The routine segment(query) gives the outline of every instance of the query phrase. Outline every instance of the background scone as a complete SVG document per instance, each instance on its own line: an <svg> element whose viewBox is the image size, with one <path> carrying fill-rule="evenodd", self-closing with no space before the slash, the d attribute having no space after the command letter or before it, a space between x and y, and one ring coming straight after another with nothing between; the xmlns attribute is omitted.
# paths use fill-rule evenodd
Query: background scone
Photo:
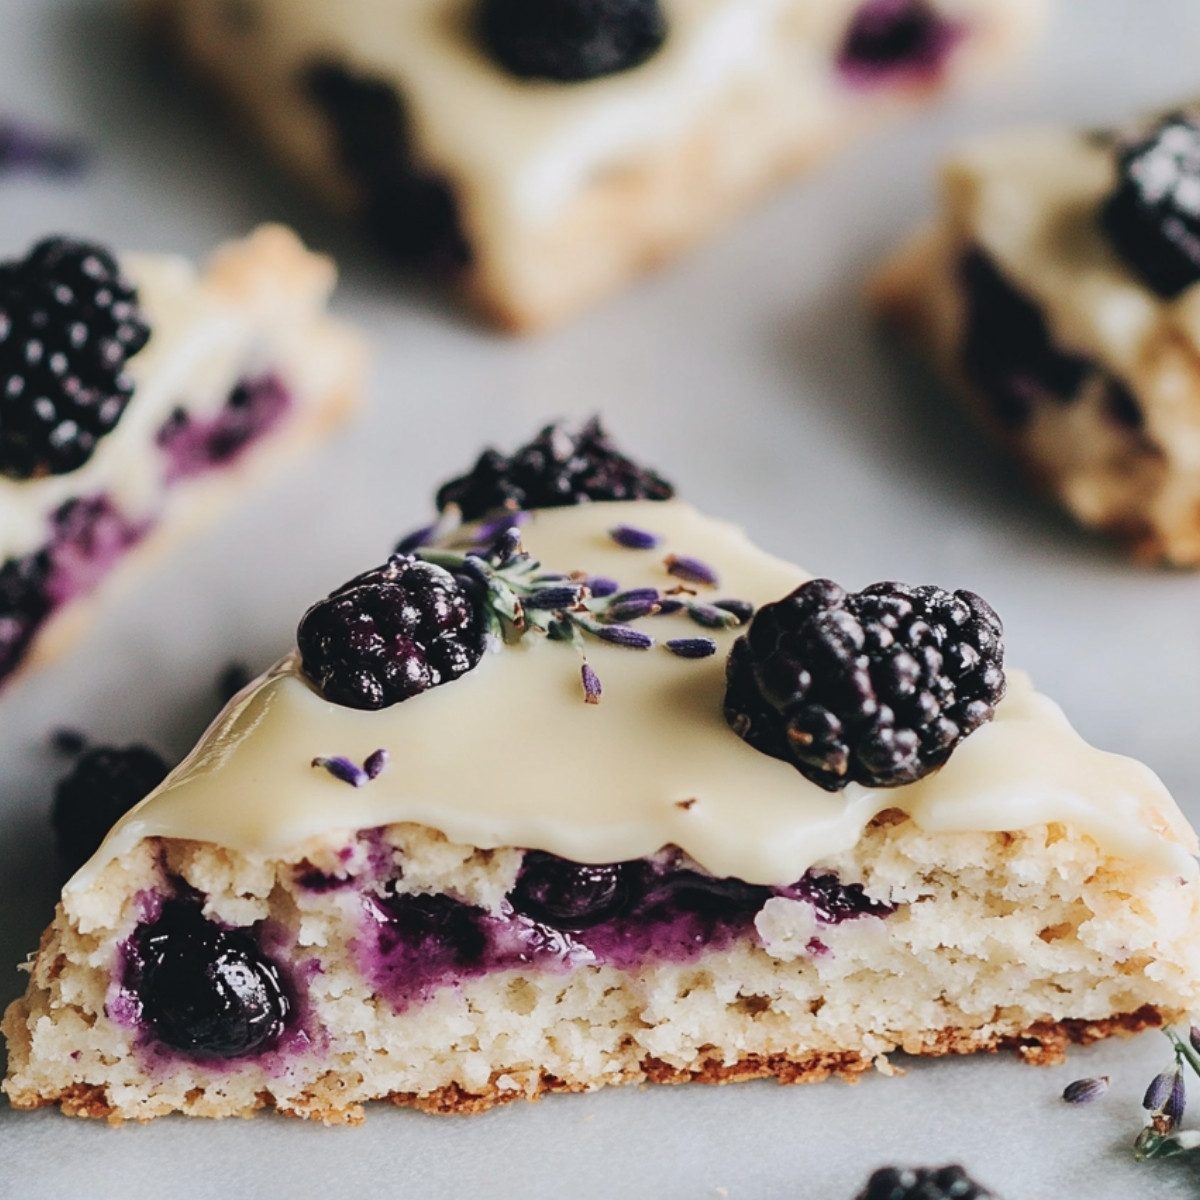
<svg viewBox="0 0 1200 1200"><path fill-rule="evenodd" d="M1085 525L1117 535L1139 557L1189 566L1200 564L1200 286L1200 115L1193 109L1154 118L1113 134L1036 129L981 136L957 150L943 170L943 211L932 228L899 253L874 281L873 297L880 310L935 361L1036 481Z"/></svg>
<svg viewBox="0 0 1200 1200"><path fill-rule="evenodd" d="M337 206L362 218L392 253L450 271L493 319L513 329L530 329L559 319L702 239L772 183L815 161L891 107L931 93L1026 43L1039 26L1045 0L673 0L514 2L510 0L354 0L333 6L312 0L258 0L234 6L210 0L142 0L146 12L202 71L228 93L276 152Z"/></svg>
<svg viewBox="0 0 1200 1200"><path fill-rule="evenodd" d="M265 225L248 238L222 246L202 271L175 256L131 254L115 259L102 247L60 238L43 241L22 261L0 264L0 366L5 388L0 404L0 688L24 668L62 648L82 625L98 588L182 530L240 495L240 489L258 469L316 439L357 401L365 355L359 338L323 313L336 274L330 260L307 252L288 229Z"/></svg>
<svg viewBox="0 0 1200 1200"><path fill-rule="evenodd" d="M421 548L353 581L308 611L295 653L235 698L190 757L118 826L68 886L31 968L29 990L5 1014L12 1104L114 1118L245 1114L264 1106L332 1122L356 1121L371 1098L459 1113L538 1094L640 1080L720 1082L767 1075L790 1083L884 1067L891 1051L936 1055L1012 1046L1036 1062L1060 1058L1066 1045L1183 1017L1200 995L1196 838L1154 774L1136 762L1091 749L1021 673L1002 676L998 619L972 594L886 584L851 595L755 548L740 531L672 498L666 481L629 463L594 428L574 436L553 428L512 457L491 453L440 492L444 520L407 543ZM453 530L455 510L493 514Z"/></svg>

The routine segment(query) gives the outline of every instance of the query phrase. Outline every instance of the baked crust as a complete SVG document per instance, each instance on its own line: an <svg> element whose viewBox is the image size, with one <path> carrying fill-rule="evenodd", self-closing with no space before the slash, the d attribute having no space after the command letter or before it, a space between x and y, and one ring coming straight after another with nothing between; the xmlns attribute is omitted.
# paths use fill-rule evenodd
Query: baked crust
<svg viewBox="0 0 1200 1200"><path fill-rule="evenodd" d="M378 1099L400 1107L409 1107L434 1115L473 1115L520 1100L535 1101L551 1093L583 1093L611 1083L700 1084L720 1085L768 1078L787 1085L823 1082L833 1075L852 1083L873 1067L890 1072L886 1059L873 1060L853 1051L790 1055L748 1056L730 1064L706 1057L690 1068L678 1068L651 1056L642 1060L641 1071L599 1081L569 1080L543 1074L517 1088L503 1087L494 1079L480 1092L469 1092L456 1083L426 1095L391 1093ZM1066 1020L1055 1023L1040 1022L1012 1033L950 1028L906 1036L903 1052L916 1058L1014 1050L1024 1061L1038 1066L1064 1063L1069 1045L1086 1046L1113 1036L1129 1036L1179 1020L1186 1014L1164 1014L1152 1006L1097 1021ZM102 1086L76 1084L53 1096L12 1095L13 1108L28 1110L58 1105L65 1115L109 1120L115 1124L123 1123ZM361 1103L340 1110L313 1097L311 1106L279 1108L281 1115L322 1121L327 1124L359 1125L365 1116ZM259 1093L255 1109L238 1114L245 1117L274 1104L269 1093Z"/></svg>

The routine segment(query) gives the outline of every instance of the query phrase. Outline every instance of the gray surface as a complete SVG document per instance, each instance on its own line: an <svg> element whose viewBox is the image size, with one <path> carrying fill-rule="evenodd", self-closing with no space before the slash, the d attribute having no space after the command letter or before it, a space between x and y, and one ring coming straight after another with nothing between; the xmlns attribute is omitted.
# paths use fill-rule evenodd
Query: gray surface
<svg viewBox="0 0 1200 1200"><path fill-rule="evenodd" d="M1011 662L1029 667L1092 741L1153 763L1193 817L1200 817L1197 685L1200 672L1200 578L1133 568L1029 496L923 376L904 365L866 321L857 298L868 266L927 213L930 166L953 136L1021 116L1100 123L1200 86L1200 11L1193 0L1065 0L1046 51L1002 83L878 138L782 194L700 253L559 331L520 343L474 328L442 300L375 267L362 247L138 56L116 2L0 0L0 108L85 133L97 149L94 169L79 185L0 181L0 254L53 230L80 231L125 247L199 252L265 218L284 218L343 260L344 284L336 306L371 332L379 349L368 414L320 454L148 576L127 604L111 606L84 647L0 702L0 963L14 963L35 945L58 886L45 819L55 763L43 748L47 729L68 722L107 740L149 739L174 754L186 749L213 709L212 680L230 658L262 666L286 647L296 618L311 599L379 558L396 533L425 517L433 484L464 465L486 439L510 445L550 414L604 412L630 448L668 471L700 506L739 518L764 545L854 586L891 576L979 589L1007 619ZM460 1121L380 1109L360 1131L330 1131L276 1118L218 1124L172 1119L124 1130L0 1108L0 1197L97 1197L489 1196L850 1198L876 1163L963 1161L1010 1200L1166 1198L1200 1193L1200 1170L1184 1161L1137 1168L1128 1157L1143 1085L1167 1058L1166 1042L1154 1035L1075 1054L1068 1067L1041 1071L1005 1058L915 1064L906 1078L804 1088L653 1089L561 1098ZM1090 1109L1069 1109L1056 1096L1069 1079L1103 1070L1114 1076L1113 1094ZM18 993L22 977L3 969L0 1002Z"/></svg>

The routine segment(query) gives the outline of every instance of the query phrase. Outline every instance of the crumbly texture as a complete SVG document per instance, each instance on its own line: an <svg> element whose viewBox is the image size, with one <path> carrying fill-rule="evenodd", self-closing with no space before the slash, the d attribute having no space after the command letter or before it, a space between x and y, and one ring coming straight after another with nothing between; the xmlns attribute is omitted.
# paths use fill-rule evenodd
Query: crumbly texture
<svg viewBox="0 0 1200 1200"><path fill-rule="evenodd" d="M364 382L367 350L357 333L313 309L312 297L329 291L333 269L328 260L308 252L288 228L265 224L246 238L219 246L206 268L202 282L233 311L268 306L296 312L295 336L290 348L296 359L276 363L283 378L294 384L294 406L275 430L246 447L234 462L173 484L150 532L122 555L114 570L94 590L82 592L57 608L40 627L18 667L2 681L4 688L65 652L84 634L102 605L115 602L143 571L179 542L217 520L262 479L322 441L358 405Z"/></svg>
<svg viewBox="0 0 1200 1200"><path fill-rule="evenodd" d="M612 1082L724 1082L766 1076L791 1084L888 1068L889 1054L940 1055L1012 1047L1032 1062L1060 1062L1067 1046L1177 1020L1195 1006L1200 992L1200 884L1170 879L1101 853L1094 843L1055 824L1017 833L929 834L894 810L878 817L856 848L818 866L899 906L890 915L819 926L808 903L776 897L756 917L756 933L686 962L649 961L633 972L598 965L502 970L441 987L427 1000L400 1011L376 993L353 958L351 943L361 917L355 888L315 891L296 886L297 866L350 876L378 868L380 853L403 873L399 890L445 892L494 912L516 879L521 852L458 846L423 826L391 825L373 836L309 843L285 860L257 860L200 842L147 842L107 866L91 888L68 893L30 966L30 990L10 1007L1 1026L9 1042L8 1094L17 1108L57 1104L69 1114L143 1120L177 1110L201 1116L249 1115L263 1106L328 1123L358 1123L368 1100L381 1099L434 1112L469 1112L551 1091L588 1091ZM298 982L303 1035L255 1058L217 1064L192 1062L144 1044L135 1025L119 1020L120 943L136 928L143 894L160 888L171 873L206 895L206 914L231 925L266 921L272 952Z"/></svg>
<svg viewBox="0 0 1200 1200"><path fill-rule="evenodd" d="M1119 257L1101 228L1100 211L1116 180L1110 147L1066 130L1031 130L992 135L967 144L948 162L943 179L943 210L934 224L894 255L873 280L869 294L875 309L936 366L997 441L1019 460L1033 484L1063 505L1082 524L1121 541L1138 560L1200 566L1200 475L1195 466L1195 448L1200 442L1200 289L1191 288L1174 302L1161 302ZM965 376L963 354L969 311L961 270L964 255L982 248L1008 283L1040 312L1054 341L1065 352L1078 354L1125 389L1138 414L1135 423L1115 416L1106 389L1093 380L1068 402L1047 398L1033 404L1026 420L1015 424L1000 420L985 394Z"/></svg>
<svg viewBox="0 0 1200 1200"><path fill-rule="evenodd" d="M616 168L596 173L555 218L533 224L518 241L497 245L470 196L458 195L460 218L473 258L459 280L464 293L494 323L513 332L527 332L553 324L699 244L778 183L810 167L885 117L928 100L965 76L1005 59L1032 39L1043 23L1044 0L986 0L968 7L976 26L936 81L904 82L869 90L846 88L843 96L817 113L802 88L750 88L736 82L702 109L674 139ZM220 19L218 8L186 0L140 0L146 24L166 39L237 111L271 149L325 199L347 213L361 206L355 182L348 176L317 112L299 102L294 83L286 77L272 78L252 33ZM427 172L454 174L422 159L418 145L414 165ZM340 46L323 42L316 47L324 55L344 53ZM358 67L351 54L345 66Z"/></svg>

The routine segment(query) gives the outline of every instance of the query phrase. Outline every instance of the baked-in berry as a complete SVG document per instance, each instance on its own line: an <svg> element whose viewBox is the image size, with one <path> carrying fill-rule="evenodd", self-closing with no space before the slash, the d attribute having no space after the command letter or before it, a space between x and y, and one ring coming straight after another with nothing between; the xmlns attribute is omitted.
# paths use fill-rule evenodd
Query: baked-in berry
<svg viewBox="0 0 1200 1200"><path fill-rule="evenodd" d="M114 823L162 782L169 770L167 763L154 751L142 745L132 745L125 748L102 746L88 750L79 757L72 770L56 787L52 812L52 823L60 856L73 869L78 868L95 852Z"/></svg>
<svg viewBox="0 0 1200 1200"><path fill-rule="evenodd" d="M1166 117L1141 139L1119 151L1117 162L1118 185L1103 208L1102 221L1111 243L1140 277L1161 296L1171 298L1200 279L1200 112L1177 112Z"/></svg>
<svg viewBox="0 0 1200 1200"><path fill-rule="evenodd" d="M951 1165L940 1168L918 1168L914 1169L887 1167L876 1171L856 1200L985 1200L994 1199L994 1193L972 1180L960 1166Z"/></svg>
<svg viewBox="0 0 1200 1200"><path fill-rule="evenodd" d="M477 665L484 647L483 616L452 574L441 568L408 556L394 555L386 565L356 577L308 610L299 625L298 640L304 672L329 701L354 708L379 710L459 677Z"/></svg>
<svg viewBox="0 0 1200 1200"><path fill-rule="evenodd" d="M517 882L508 899L516 911L534 920L565 930L581 930L623 914L637 898L636 869L632 863L580 864L541 851L528 851L525 856Z"/></svg>
<svg viewBox="0 0 1200 1200"><path fill-rule="evenodd" d="M452 271L469 263L471 255L461 229L454 193L446 180L420 166L413 157L407 108L395 87L385 79L351 72L339 63L322 60L307 66L303 86L332 124L342 166L359 187L362 198L362 218L368 232L386 254L402 262L414 262L435 270Z"/></svg>
<svg viewBox="0 0 1200 1200"><path fill-rule="evenodd" d="M674 487L653 471L639 466L617 449L598 419L593 418L575 433L560 423L548 425L531 441L508 457L491 448L483 452L469 473L444 484L436 495L439 510L452 503L458 506L465 520L474 520L498 509L512 510L572 506L589 501L666 500L674 495Z"/></svg>
<svg viewBox="0 0 1200 1200"><path fill-rule="evenodd" d="M204 917L197 902L186 897L166 900L156 921L137 930L127 980L140 1000L142 1017L156 1041L196 1059L233 1058L271 1047L285 1029L294 1007L278 965L263 952L251 930L225 929Z"/></svg>
<svg viewBox="0 0 1200 1200"><path fill-rule="evenodd" d="M0 473L20 479L72 471L90 458L98 441L117 424L132 394L133 382L124 369L127 359L143 347L150 332L138 309L136 293L107 249L88 243L53 237L38 244L24 260L0 264Z"/></svg>
<svg viewBox="0 0 1200 1200"><path fill-rule="evenodd" d="M659 0L482 0L479 19L482 38L492 57L511 73L523 78L543 78L569 82L587 80L627 70L644 62L661 47L668 28Z"/></svg>
<svg viewBox="0 0 1200 1200"><path fill-rule="evenodd" d="M803 584L783 600L759 608L747 633L734 644L727 667L726 718L737 733L758 750L788 762L821 787L833 792L852 782L885 788L910 783L942 765L962 739L989 719L1005 688L1001 621L986 602L971 592L883 582L850 594L831 581L820 579Z"/></svg>
<svg viewBox="0 0 1200 1200"><path fill-rule="evenodd" d="M963 257L959 273L965 295L967 317L961 352L961 366L968 380L984 394L996 418L1007 428L1020 428L1039 404L1046 402L1067 403L1076 398L1093 367L1087 358L1066 351L1053 340L1041 310L1012 286L983 252L973 249Z"/></svg>

